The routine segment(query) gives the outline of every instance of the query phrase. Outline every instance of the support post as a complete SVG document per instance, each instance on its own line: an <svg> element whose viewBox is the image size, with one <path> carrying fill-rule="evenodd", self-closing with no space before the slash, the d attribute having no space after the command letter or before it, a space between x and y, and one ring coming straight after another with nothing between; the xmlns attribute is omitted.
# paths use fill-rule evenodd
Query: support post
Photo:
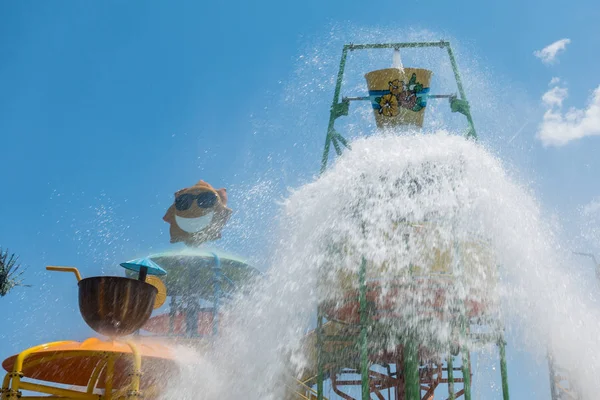
<svg viewBox="0 0 600 400"><path fill-rule="evenodd" d="M104 388L104 399L108 400L112 399L114 372L115 356L111 355L108 356L107 367L105 375Z"/></svg>
<svg viewBox="0 0 600 400"><path fill-rule="evenodd" d="M347 46L344 46L340 63L332 105L330 111L330 116L322 160L320 173L322 174L326 169L329 156L330 147L332 141L337 140L334 138L335 132L334 128L335 120L338 115L337 111L341 89L345 67L348 50Z"/></svg>
<svg viewBox="0 0 600 400"><path fill-rule="evenodd" d="M221 295L221 288L220 284L221 280L221 266L220 259L216 253L213 253L214 258L213 277L214 300L213 307L213 318L212 333L214 338L218 335L219 323L219 310Z"/></svg>
<svg viewBox="0 0 600 400"><path fill-rule="evenodd" d="M454 74L458 89L461 100L467 101L466 94L463 87L462 82L456 61L451 47L449 43L446 43L446 47ZM475 129L474 123L470 111L467 107L468 111L465 113L469 126L469 131L466 138L472 138L476 140L477 136Z"/></svg>
<svg viewBox="0 0 600 400"><path fill-rule="evenodd" d="M455 400L454 379L453 368L453 355L450 353L447 359L447 363L448 383L448 393L449 395L448 400Z"/></svg>
<svg viewBox="0 0 600 400"><path fill-rule="evenodd" d="M559 400L559 396L557 392L556 383L555 381L556 373L554 366L553 358L551 353L548 349L547 353L548 365L550 380L550 382L551 400Z"/></svg>
<svg viewBox="0 0 600 400"><path fill-rule="evenodd" d="M142 360L140 351L134 343L130 341L127 341L127 344L130 348L132 352L133 356L133 371L131 372L131 376L130 389L127 394L126 398L127 400L132 399L143 398L142 394L140 391L140 382L142 374Z"/></svg>
<svg viewBox="0 0 600 400"><path fill-rule="evenodd" d="M332 143L337 154L341 155L340 143L346 147L350 148L346 140L342 135L335 131L334 125L337 118L343 115L348 115L349 104L351 100L366 100L370 98L365 96L353 98L344 98L340 102L340 95L347 57L348 51L371 49L426 48L438 47L443 49L445 47L448 53L459 92L460 100L450 95L450 104L453 112L459 112L465 115L469 125L469 129L466 136L476 140L477 136L464 89L458 68L450 43L444 40L437 42L391 43L379 44L366 44L360 45L348 44L344 45L336 82L335 90L332 104L330 110L330 115L320 172L321 174L325 171L327 167L330 150ZM447 97L445 96L431 96L434 97Z"/></svg>
<svg viewBox="0 0 600 400"><path fill-rule="evenodd" d="M319 305L317 313L317 328L316 332L317 338L316 348L317 352L317 400L324 400L324 389L323 352L323 339L322 335L323 321L323 316L321 306Z"/></svg>
<svg viewBox="0 0 600 400"><path fill-rule="evenodd" d="M361 400L370 400L369 370L368 349L368 340L367 335L368 323L366 289L366 259L363 257L360 268L359 275L359 301L360 323L360 359L361 381Z"/></svg>
<svg viewBox="0 0 600 400"><path fill-rule="evenodd" d="M464 301L457 304L457 311L459 314L459 320L458 320L460 332L458 344L462 360L461 366L463 382L464 398L466 400L471 400L471 381L470 358L470 354L468 346L468 340L470 328L470 322L466 305ZM458 280L462 280L465 279L463 267L458 260L461 260L461 249L458 242L454 241L453 251L454 267L454 272Z"/></svg>
<svg viewBox="0 0 600 400"><path fill-rule="evenodd" d="M195 293L195 288L192 287L192 282L194 282L194 278L195 270L191 267L187 272L188 277L187 288L182 294L182 301L184 304L186 331L186 336L190 338L198 336L198 315L200 306L199 305L199 299Z"/></svg>
<svg viewBox="0 0 600 400"><path fill-rule="evenodd" d="M470 362L470 358L469 354L468 349L464 349L460 352L462 353L462 369L464 388L464 396L465 400L471 400L471 379Z"/></svg>
<svg viewBox="0 0 600 400"><path fill-rule="evenodd" d="M460 350L462 357L462 373L463 377L464 397L465 400L471 400L471 380L470 359L470 355L469 350L465 342L468 334L467 319L466 315L463 315L461 323L461 330L463 338L463 343ZM463 309L463 314L465 311Z"/></svg>
<svg viewBox="0 0 600 400"><path fill-rule="evenodd" d="M175 320L177 312L177 303L176 296L171 295L171 298L169 308L169 336L174 334Z"/></svg>
<svg viewBox="0 0 600 400"><path fill-rule="evenodd" d="M405 383L405 395L406 400L421 400L420 382L419 375L418 346L414 337L410 337L404 344L403 357L404 361L403 366L403 372Z"/></svg>
<svg viewBox="0 0 600 400"><path fill-rule="evenodd" d="M504 337L500 337L499 344L498 342L499 347L500 357L500 366L502 382L503 400L509 400L508 376L507 372L506 351L506 343Z"/></svg>

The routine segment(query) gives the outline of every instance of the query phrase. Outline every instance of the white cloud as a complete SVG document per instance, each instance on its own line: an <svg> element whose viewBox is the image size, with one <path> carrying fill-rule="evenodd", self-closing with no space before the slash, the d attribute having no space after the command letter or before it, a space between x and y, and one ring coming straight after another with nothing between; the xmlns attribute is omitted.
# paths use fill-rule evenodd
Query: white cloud
<svg viewBox="0 0 600 400"><path fill-rule="evenodd" d="M568 96L568 92L567 88L560 87L554 86L542 96L542 101L549 107L561 107L564 99Z"/></svg>
<svg viewBox="0 0 600 400"><path fill-rule="evenodd" d="M553 79L554 85L542 96L542 100L547 108L542 121L538 128L537 137L544 146L562 146L573 140L579 139L589 136L600 136L600 85L595 89L585 109L581 109L571 108L563 113L562 106L563 100L568 96L568 88L556 86L561 81Z"/></svg>
<svg viewBox="0 0 600 400"><path fill-rule="evenodd" d="M560 81L560 78L556 77L553 77L549 83L549 86L557 85Z"/></svg>
<svg viewBox="0 0 600 400"><path fill-rule="evenodd" d="M582 211L585 216L593 216L597 215L600 216L600 198L596 198L589 203L584 206L583 207Z"/></svg>
<svg viewBox="0 0 600 400"><path fill-rule="evenodd" d="M550 64L554 62L558 54L566 49L567 44L571 43L571 39L565 38L557 41L547 46L541 50L534 51L534 55L542 60L542 62L546 64Z"/></svg>

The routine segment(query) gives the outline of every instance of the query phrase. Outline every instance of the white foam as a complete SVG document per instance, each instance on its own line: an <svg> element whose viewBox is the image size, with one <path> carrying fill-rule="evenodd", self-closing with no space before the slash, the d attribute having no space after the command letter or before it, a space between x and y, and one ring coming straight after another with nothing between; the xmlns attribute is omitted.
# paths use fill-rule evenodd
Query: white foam
<svg viewBox="0 0 600 400"><path fill-rule="evenodd" d="M582 378L576 383L585 395L590 396L600 390L600 382L596 378L600 369L599 340L600 317L592 293L580 289L586 286L563 267L560 246L543 220L538 204L528 192L508 178L499 160L475 143L443 131L428 135L377 135L352 142L353 150L345 153L322 177L292 192L284 204L279 242L267 279L249 298L238 302L231 312L235 322L226 329L215 345L215 351L205 356L213 371L218 371L218 379L205 379L198 375L199 387L210 386L211 398L227 399L248 398L281 399L283 377L303 365L305 360L299 345L320 300L336 298L342 289L337 280L339 272L355 273L363 256L374 264L388 262L384 277L398 275L426 248L408 249L393 222L404 218L414 221L435 220L437 244L429 242L429 246L442 246L478 237L486 239L500 269L498 293L508 328L532 355L544 355L547 346L552 348L557 362ZM486 276L476 273L463 287L453 288L467 297L469 289L484 284ZM413 177L423 184L420 193L415 195L408 188ZM445 335L444 326L427 331L429 335ZM341 244L345 246L343 252L334 252L331 248ZM398 185L395 178L410 176L409 180Z"/></svg>

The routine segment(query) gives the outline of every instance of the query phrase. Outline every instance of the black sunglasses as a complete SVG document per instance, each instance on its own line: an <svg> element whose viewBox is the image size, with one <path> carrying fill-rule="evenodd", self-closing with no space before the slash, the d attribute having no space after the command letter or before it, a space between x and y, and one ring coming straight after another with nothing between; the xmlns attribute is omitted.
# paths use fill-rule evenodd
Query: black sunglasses
<svg viewBox="0 0 600 400"><path fill-rule="evenodd" d="M180 211L184 211L190 208L194 201L196 201L199 208L211 208L217 203L218 199L216 194L212 192L203 192L199 194L191 194L187 193L179 196L175 199L175 205L176 209Z"/></svg>

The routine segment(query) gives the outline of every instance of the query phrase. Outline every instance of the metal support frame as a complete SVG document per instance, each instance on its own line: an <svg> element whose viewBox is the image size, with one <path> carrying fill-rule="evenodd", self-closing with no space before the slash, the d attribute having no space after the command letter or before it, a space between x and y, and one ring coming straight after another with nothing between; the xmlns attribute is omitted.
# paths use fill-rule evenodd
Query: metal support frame
<svg viewBox="0 0 600 400"><path fill-rule="evenodd" d="M448 400L455 400L454 383L453 358L453 354L452 356L451 351L449 351L449 355L447 359L448 392L449 395Z"/></svg>
<svg viewBox="0 0 600 400"><path fill-rule="evenodd" d="M506 343L503 336L501 337L498 344L499 348L500 358L500 365L502 384L503 400L510 400L508 385L508 377L506 357Z"/></svg>
<svg viewBox="0 0 600 400"><path fill-rule="evenodd" d="M198 335L198 313L200 309L199 300L199 296L194 293L189 293L192 291L187 291L181 294L181 300L184 305L183 311L185 316L185 333L188 338L197 337ZM186 271L188 277L188 288L190 288L190 284L189 282L193 282L193 275L196 273L191 268Z"/></svg>
<svg viewBox="0 0 600 400"><path fill-rule="evenodd" d="M197 338L207 336L216 337L219 332L220 324L219 311L223 300L230 298L230 292L224 291L221 285L224 281L235 287L235 283L223 273L220 257L214 252L212 253L214 261L212 269L213 298L212 317L212 333L207 335L200 335L198 332L198 314L202 309L199 304L200 296L192 292L191 288L186 292L179 295L183 307L179 306L176 296L171 296L169 315L169 330L167 336L172 337L179 336L174 333L175 317L180 310L184 313L185 321L185 332L184 336L188 338ZM189 269L188 274L194 274L193 269ZM190 275L190 282L192 280Z"/></svg>
<svg viewBox="0 0 600 400"><path fill-rule="evenodd" d="M465 346L461 354L457 348L449 348L445 357L446 363L434 363L420 358L421 352L418 337L403 336L399 338L398 347L387 357L387 361L371 361L370 356L381 357L376 351L367 355L368 369L361 368L361 354L361 324L350 325L353 329L344 333L323 329L322 336L318 340L322 345L316 347L319 365L315 377L305 376L303 383L310 385L316 383L315 398L319 400L319 391L323 397L322 385L326 379L331 378L331 390L342 398L350 400L358 399L363 400L363 390L369 390L367 400L376 397L394 399L394 392L404 400L423 399L431 400L433 395L438 394L439 386L446 384L448 388L448 400L465 399L471 398L471 365L469 351ZM498 335L480 336L469 334L470 339L491 344L498 344ZM379 331L376 323L369 320L369 336L377 336ZM348 386L354 387L354 394L358 390L359 396L354 397L340 388ZM374 363L387 370L387 374L371 368ZM359 377L343 377L343 374L355 374ZM362 378L364 370L368 372L367 379ZM455 365L455 356L462 361ZM389 366L395 363L395 371ZM369 319L373 316L370 312Z"/></svg>
<svg viewBox="0 0 600 400"><path fill-rule="evenodd" d="M168 334L169 336L174 334L175 317L176 317L178 307L177 300L176 296L171 295L171 297L169 307L169 329Z"/></svg>
<svg viewBox="0 0 600 400"><path fill-rule="evenodd" d="M403 355L403 370L406 400L421 400L420 378L419 373L419 365L418 344L415 337L408 337L404 344Z"/></svg>
<svg viewBox="0 0 600 400"><path fill-rule="evenodd" d="M69 342L59 341L35 346L25 350L18 354L13 365L12 371L6 374L2 385L1 400L15 400L21 398L35 399L43 397L35 396L22 396L21 390L25 390L50 395L42 398L53 398L87 400L111 400L114 394L113 389L114 370L115 362L121 355L103 351L73 351L66 353L59 353L43 358L46 362L64 357L97 356L98 362L90 377L89 382L84 391L62 388L45 384L23 381L23 368L26 359L37 351L59 346ZM143 397L140 388L142 358L138 348L132 341L125 342L132 351L133 363L131 374L131 380L124 398L128 400ZM104 371L105 375L104 380L104 395L93 394L93 390L97 385L100 374Z"/></svg>
<svg viewBox="0 0 600 400"><path fill-rule="evenodd" d="M372 388L380 398L381 394L374 388L381 386L381 382L401 379L406 400L421 400L421 373L419 365L419 345L418 338L409 335L403 339L403 356L396 366L395 379L390 372L387 378L376 372L370 370L368 339L368 331L372 323L368 312L366 276L367 261L363 258L359 271L359 280L358 301L360 322L357 340L350 337L327 337L324 328L324 310L319 306L317 316L316 341L317 371L316 370L317 399L322 400L326 365L330 368L337 356L331 354L325 355L324 342L343 342L357 350L359 368L353 371L361 375L360 381L343 381L336 377L336 371L330 371L332 381L347 385L361 384L361 400L369 400ZM326 170L332 144L337 155L341 155L343 146L350 149L347 140L335 130L335 120L349 113L350 101L368 101L371 97L365 96L340 98L348 51L371 49L432 48L446 48L454 74L458 90L458 96L449 94L427 95L430 99L449 99L451 111L465 115L468 125L466 138L477 140L477 136L466 95L455 57L448 41L431 42L374 44L355 45L349 43L343 47L330 114L320 173ZM436 384L444 383L448 385L449 400L454 400L462 396L467 400L471 400L471 366L469 349L463 345L460 349L462 362L460 367L454 367L454 353L450 347L446 361L447 380L442 377L443 366L439 367L439 377ZM509 400L505 344L503 337L497 342L500 352L500 366L502 377L503 399ZM464 336L469 335L468 317L461 310L460 334ZM425 395L429 399L436 386L432 386ZM454 383L461 383L463 388L456 393ZM454 372L460 372L462 377L456 378Z"/></svg>
<svg viewBox="0 0 600 400"><path fill-rule="evenodd" d="M471 400L471 378L470 357L470 353L468 348L463 344L460 351L462 360L462 366L461 364L463 379L463 384L464 396L465 400ZM467 320L466 316L463 316L461 323L461 333L465 338L468 333Z"/></svg>
<svg viewBox="0 0 600 400"><path fill-rule="evenodd" d="M551 400L579 400L582 398L575 387L574 387L567 371L561 370L554 362L553 355L549 349L547 352L548 367L550 380L550 384Z"/></svg>
<svg viewBox="0 0 600 400"><path fill-rule="evenodd" d="M324 392L324 377L323 342L323 313L319 305L317 316L317 330L316 328L317 341L316 345L317 349L317 398L319 400L323 400Z"/></svg>
<svg viewBox="0 0 600 400"><path fill-rule="evenodd" d="M548 368L549 372L550 384L551 400L559 400L559 394L557 389L555 380L557 375L554 366L553 358L549 350L547 352Z"/></svg>
<svg viewBox="0 0 600 400"><path fill-rule="evenodd" d="M463 384L464 396L465 400L471 400L471 379L470 358L470 354L468 350L469 349L465 349L461 352L462 356L462 366Z"/></svg>
<svg viewBox="0 0 600 400"><path fill-rule="evenodd" d="M350 148L345 138L335 130L335 120L340 117L348 114L350 101L359 100L369 100L369 97L344 97L340 103L340 96L348 53L350 51L370 49L389 49L412 48L446 48L454 74L460 98L453 95L431 95L427 98L448 98L450 102L450 107L452 112L458 112L466 116L469 127L465 137L477 140L477 136L469 105L455 58L450 43L444 40L437 42L429 42L374 44L363 44L361 45L349 44L344 45L337 77L333 100L330 110L330 116L322 159L320 172L323 173L327 167L331 145L333 146L337 155L341 155L342 151L340 144L347 148Z"/></svg>

